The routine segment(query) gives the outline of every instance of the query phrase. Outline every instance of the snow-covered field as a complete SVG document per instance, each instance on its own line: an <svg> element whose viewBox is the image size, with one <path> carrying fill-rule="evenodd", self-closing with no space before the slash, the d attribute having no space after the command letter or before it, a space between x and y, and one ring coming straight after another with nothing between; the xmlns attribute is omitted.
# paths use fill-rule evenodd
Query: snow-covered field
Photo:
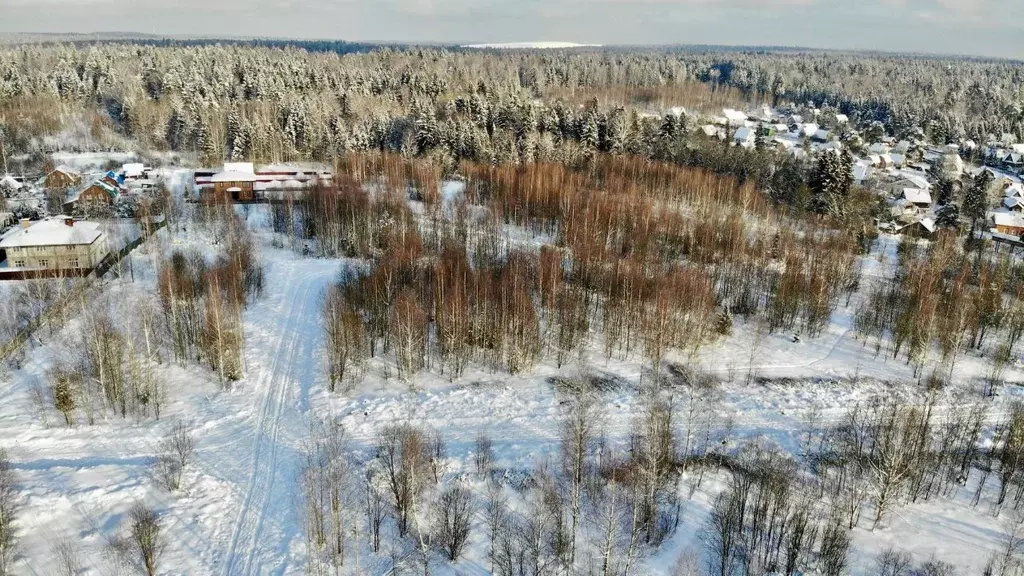
<svg viewBox="0 0 1024 576"><path fill-rule="evenodd" d="M556 455L562 398L551 378L558 376L598 375L618 384L602 392L601 429L610 444L625 446L631 418L641 409L636 389L644 372L641 360L609 360L596 350L561 370L546 362L528 374L513 377L471 367L457 383L429 371L412 383L398 381L380 364L371 364L363 382L349 394L328 394L318 352L322 340L318 300L326 286L354 261L305 258L271 247L267 230L257 233L267 268L266 295L245 313L245 377L225 391L206 368L165 365L160 372L168 391L168 402L160 421L132 421L111 417L91 426L63 427L53 412L44 420L30 393L60 350L60 338L46 339L29 351L23 367L0 379L0 437L22 482L21 556L16 573L46 575L58 573L52 546L65 537L81 544L85 575L118 574L106 546L135 500L147 501L164 516L167 535L160 573L197 575L304 574L305 548L299 515L297 470L302 462L312 420L329 416L341 419L356 455L370 459L376 431L388 423L407 422L438 430L446 438L452 473L471 468L475 437L484 432L494 439L498 468L523 470ZM841 307L822 336L797 342L785 334L760 335L755 326L736 325L733 336L701 350L696 359L669 358L698 364L724 381L702 408L733 424L730 444L759 439L795 453L812 409L822 424L838 420L847 408L876 394L914 394L912 369L902 361L875 357L872 349L852 339L851 308ZM896 508L882 529L855 529L853 573L869 574L875 553L889 546L912 552L918 560L934 557L957 565L964 574L979 573L991 552L1001 545L1005 519L991 516L986 499L976 508L969 503L974 487L966 485L952 498ZM183 492L172 495L158 487L150 473L160 439L176 420L192 420L198 433L198 459L187 473ZM640 574L669 574L681 552L701 549L698 536L722 480L713 475L684 506L684 526L658 554L645 559ZM981 360L969 357L957 363L960 384L943 392L943 411L977 401L970 375L981 373ZM135 279L112 280L108 290L118 297L153 289L155 280L145 249L137 255ZM484 545L474 538L467 556L454 566L437 562L434 574L486 574L488 566ZM179 247L209 247L199 229L177 235L162 229L158 241ZM883 274L894 245L889 239L880 253L864 260L865 278ZM1010 385L994 402L989 418L995 419L1022 390ZM383 573L365 564L350 573ZM1012 368L1006 378L1020 382L1024 373ZM748 372L766 380L745 384ZM170 178L179 185L184 180L175 172ZM262 220L254 209L249 221Z"/></svg>

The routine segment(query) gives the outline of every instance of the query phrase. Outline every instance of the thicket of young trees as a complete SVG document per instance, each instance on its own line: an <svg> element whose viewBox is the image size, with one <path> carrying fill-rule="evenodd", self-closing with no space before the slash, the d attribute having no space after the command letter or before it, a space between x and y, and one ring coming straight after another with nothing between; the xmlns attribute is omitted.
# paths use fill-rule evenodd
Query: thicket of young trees
<svg viewBox="0 0 1024 576"><path fill-rule="evenodd" d="M1024 329L1024 269L1008 255L981 250L970 252L964 251L954 231L939 232L934 242L924 245L907 238L899 245L894 277L871 288L855 315L855 329L866 345L873 344L877 356L884 348L895 358L902 356L919 371L927 363L937 360L949 370L931 375L940 382L951 378L959 358L969 350L982 350L990 359L989 372L984 375L990 395L999 383L1008 364L1015 357Z"/></svg>
<svg viewBox="0 0 1024 576"><path fill-rule="evenodd" d="M370 258L372 266L356 278L344 278L325 295L322 313L331 389L350 376L358 377L366 358L392 354L399 377L408 378L426 367L457 379L470 361L514 373L529 369L542 357L554 358L561 367L595 344L609 357L644 357L656 372L672 349L690 355L727 330L734 314L764 321L769 330L796 330L816 334L826 327L834 309L857 288L862 238L851 232L824 227L816 220L781 219L754 186L701 171L641 159L600 156L587 168L574 169L558 164L537 163L522 167L463 164L465 191L440 199L435 174L401 158L348 156L334 185L272 208L274 228L313 253ZM539 250L505 236L526 233L540 240ZM407 203L410 197L423 199L423 214L415 215Z"/></svg>
<svg viewBox="0 0 1024 576"><path fill-rule="evenodd" d="M343 428L329 420L315 425L304 468L302 506L311 574L330 574L345 567L425 571L439 563L460 561L472 541L477 555L485 554L491 573L512 576L570 573L612 575L645 573L644 561L683 527L695 533L700 550L682 551L676 573L727 576L817 573L839 576L848 573L855 554L851 530L885 527L904 505L963 494L1007 518L1007 536L991 557L986 573L1010 575L1024 563L1017 510L1024 497L1024 444L1019 441L1024 411L1019 405L997 419L994 442L983 441L991 416L983 404L945 405L928 393L909 399L881 395L850 407L834 421L808 417L796 454L786 454L768 440L739 438L715 409L716 393L699 374L684 375L680 396L646 390L624 441L609 441L604 434L601 399L581 380L561 403L557 455L526 470L504 468L492 452L492 440L482 433L458 458L450 457L443 434L407 423L394 423L379 430L368 460L352 447ZM877 559L879 575L906 575L934 570L955 574L953 567L922 557L916 572L910 555L887 549ZM717 493L707 519L695 520L689 502L699 488Z"/></svg>
<svg viewBox="0 0 1024 576"><path fill-rule="evenodd" d="M225 387L242 376L244 335L242 331L241 314L245 307L263 292L263 269L248 231L236 217L217 208L205 208L222 212L212 224L222 230L223 238L217 256L210 262L203 253L175 251L158 263L156 295L140 294L128 300L106 296L93 299L80 298L76 312L79 329L62 343L63 353L48 373L46 385L35 390L33 396L43 413L50 406L58 411L66 425L72 426L82 422L92 424L108 415L115 415L125 418L160 418L167 392L157 367L172 359L182 364L203 363L216 373Z"/></svg>

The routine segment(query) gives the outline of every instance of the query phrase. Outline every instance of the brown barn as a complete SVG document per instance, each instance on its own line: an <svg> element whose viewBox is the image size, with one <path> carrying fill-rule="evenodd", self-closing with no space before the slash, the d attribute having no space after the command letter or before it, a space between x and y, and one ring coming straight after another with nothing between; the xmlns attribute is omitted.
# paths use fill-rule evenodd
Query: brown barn
<svg viewBox="0 0 1024 576"><path fill-rule="evenodd" d="M61 166L54 169L45 175L44 182L45 187L49 189L64 190L75 187L81 184L82 180L81 175L69 168Z"/></svg>

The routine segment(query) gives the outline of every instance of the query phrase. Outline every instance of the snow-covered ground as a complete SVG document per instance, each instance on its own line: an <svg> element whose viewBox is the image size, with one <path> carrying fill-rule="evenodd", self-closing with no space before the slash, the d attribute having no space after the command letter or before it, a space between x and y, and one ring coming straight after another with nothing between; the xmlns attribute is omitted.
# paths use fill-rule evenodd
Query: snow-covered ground
<svg viewBox="0 0 1024 576"><path fill-rule="evenodd" d="M547 361L526 375L512 376L471 367L458 382L427 371L411 383L396 380L385 362L371 362L363 382L346 394L327 393L320 360L319 298L325 287L356 261L303 258L271 247L267 230L257 233L267 268L266 296L245 312L245 377L225 391L206 368L166 365L159 371L168 391L168 402L160 421L128 421L112 416L92 426L62 427L53 412L45 422L30 393L60 351L61 339L46 339L29 351L23 367L0 379L0 444L9 449L23 488L20 573L45 575L58 573L52 545L64 537L81 543L85 575L117 574L106 550L134 500L146 501L164 515L167 537L160 573L197 575L303 574L306 555L298 512L298 474L312 421L329 415L341 420L356 455L370 459L376 432L384 425L407 422L437 430L447 439L451 473L471 469L475 437L484 432L494 439L498 468L521 471L556 456L563 397L551 380L557 376L595 375L615 384L602 393L602 432L612 445L625 446L631 420L641 408L636 389L644 371L642 359L609 360L596 349L562 370ZM852 307L840 307L823 335L797 342L785 334L760 335L756 327L737 322L733 336L701 350L695 358L675 357L670 361L695 363L724 381L701 406L719 421L732 423L731 444L758 439L796 453L810 411L816 411L819 423L836 422L848 408L877 394L915 394L912 371L903 361L877 357L851 334ZM860 527L854 531L854 574L868 574L875 554L888 545L912 552L919 561L932 557L955 564L966 574L979 572L1005 532L1004 519L991 516L986 498L977 509L969 505L974 486L965 486L951 499L904 506L894 511L884 527L872 532ZM172 495L159 488L150 473L162 435L177 420L192 420L198 433L197 462L187 471L183 493ZM713 474L684 506L684 526L658 554L645 559L641 574L669 574L681 552L702 549L698 537L722 478ZM108 289L113 298L127 298L156 286L146 247L136 254L135 278L112 281ZM981 372L981 359L965 358L956 367L964 384L945 390L940 411L974 402L969 375ZM488 566L483 545L475 538L467 556L454 567L438 562L434 574L485 574ZM209 250L209 239L192 227L172 239L173 230L163 229L155 242ZM896 243L885 238L880 253L864 260L865 280L885 274ZM993 401L989 419L996 419L1021 391L1012 385ZM188 180L183 171L166 174L177 190ZM256 207L247 216L258 228L265 217ZM1013 368L1007 378L1019 382L1024 374ZM748 371L766 380L745 384ZM681 391L681 410L690 401Z"/></svg>

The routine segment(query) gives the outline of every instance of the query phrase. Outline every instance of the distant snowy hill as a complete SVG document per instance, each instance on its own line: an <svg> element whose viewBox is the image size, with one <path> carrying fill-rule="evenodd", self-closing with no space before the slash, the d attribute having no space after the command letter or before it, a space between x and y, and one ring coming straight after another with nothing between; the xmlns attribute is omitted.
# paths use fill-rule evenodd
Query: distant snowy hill
<svg viewBox="0 0 1024 576"><path fill-rule="evenodd" d="M599 44L581 44L569 42L515 42L511 43L474 44L460 46L466 48L495 49L559 49L585 47L599 47Z"/></svg>

